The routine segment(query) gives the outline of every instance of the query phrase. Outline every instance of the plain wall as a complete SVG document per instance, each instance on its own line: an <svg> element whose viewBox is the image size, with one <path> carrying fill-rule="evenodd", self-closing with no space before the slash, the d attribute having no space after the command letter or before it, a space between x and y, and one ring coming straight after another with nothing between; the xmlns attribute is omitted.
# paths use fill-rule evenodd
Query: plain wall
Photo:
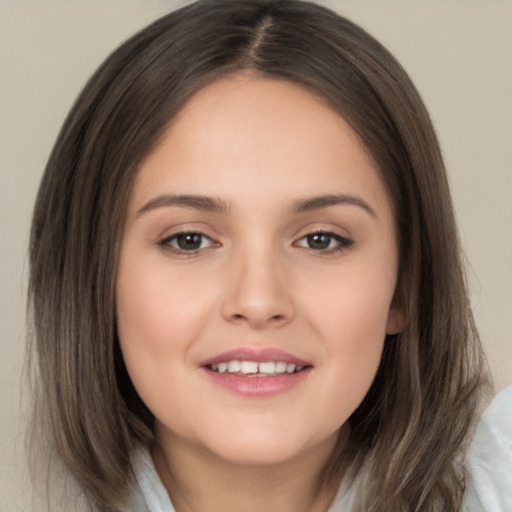
<svg viewBox="0 0 512 512"><path fill-rule="evenodd" d="M448 168L462 238L470 265L469 279L477 321L498 389L512 380L512 3L504 0L460 1L411 0L407 1L359 0L326 2L366 28L392 50L410 74L421 92L437 127ZM0 228L1 250L0 317L1 321L0 394L0 512L34 511L28 497L22 461L22 413L20 388L25 338L26 251L31 210L44 165L65 115L88 76L111 50L135 31L173 7L188 2L92 0L41 1L0 0Z"/></svg>

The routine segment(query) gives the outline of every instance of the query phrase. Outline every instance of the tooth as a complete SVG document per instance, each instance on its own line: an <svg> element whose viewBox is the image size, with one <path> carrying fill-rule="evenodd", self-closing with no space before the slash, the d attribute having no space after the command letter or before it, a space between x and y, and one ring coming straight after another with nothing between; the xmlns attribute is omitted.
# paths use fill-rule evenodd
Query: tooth
<svg viewBox="0 0 512 512"><path fill-rule="evenodd" d="M231 373L235 373L240 371L240 362L236 360L232 360L234 361L230 361L227 363L228 371Z"/></svg>
<svg viewBox="0 0 512 512"><path fill-rule="evenodd" d="M285 373L287 368L287 363L282 361L275 363L275 369L276 373Z"/></svg>
<svg viewBox="0 0 512 512"><path fill-rule="evenodd" d="M240 372L244 374L255 373L259 372L258 371L258 364L257 362L249 361L241 361L240 364Z"/></svg>
<svg viewBox="0 0 512 512"><path fill-rule="evenodd" d="M275 373L276 365L274 362L260 362L259 365L259 372L262 373L271 374Z"/></svg>
<svg viewBox="0 0 512 512"><path fill-rule="evenodd" d="M289 374L303 370L304 366L296 365L292 363L287 363L283 361L276 362L272 361L261 362L232 360L232 361L216 363L211 365L211 370L220 373L232 373L253 374L260 376L288 373Z"/></svg>
<svg viewBox="0 0 512 512"><path fill-rule="evenodd" d="M288 363L286 367L287 374L288 373L293 373L295 371L296 367L296 365L292 363Z"/></svg>

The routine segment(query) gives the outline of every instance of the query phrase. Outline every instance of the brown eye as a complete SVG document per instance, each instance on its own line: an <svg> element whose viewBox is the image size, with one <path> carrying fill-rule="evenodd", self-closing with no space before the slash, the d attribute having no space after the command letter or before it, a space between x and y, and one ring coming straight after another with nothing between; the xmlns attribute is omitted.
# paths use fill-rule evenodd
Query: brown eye
<svg viewBox="0 0 512 512"><path fill-rule="evenodd" d="M330 234L324 233L314 233L306 237L306 241L309 248L317 250L324 250L329 248L331 244L332 238Z"/></svg>
<svg viewBox="0 0 512 512"><path fill-rule="evenodd" d="M314 232L307 235L300 239L297 244L298 246L316 251L332 252L349 248L353 243L353 241L334 233L328 232Z"/></svg>
<svg viewBox="0 0 512 512"><path fill-rule="evenodd" d="M193 252L212 246L213 242L210 238L202 233L196 232L184 232L175 234L162 240L159 245L168 248L179 251L188 252Z"/></svg>
<svg viewBox="0 0 512 512"><path fill-rule="evenodd" d="M189 233L176 236L176 244L180 249L188 251L189 250L196 250L200 248L203 240L203 236L197 233Z"/></svg>

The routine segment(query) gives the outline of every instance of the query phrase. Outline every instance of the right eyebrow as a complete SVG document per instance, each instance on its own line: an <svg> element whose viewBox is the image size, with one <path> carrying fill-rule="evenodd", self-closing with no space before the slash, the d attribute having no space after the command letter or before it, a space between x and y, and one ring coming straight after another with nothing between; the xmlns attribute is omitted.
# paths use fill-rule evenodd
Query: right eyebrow
<svg viewBox="0 0 512 512"><path fill-rule="evenodd" d="M162 194L146 202L137 212L137 217L147 212L164 207L178 207L187 208L218 213L227 213L229 210L229 206L222 199L207 196L197 195L182 195Z"/></svg>

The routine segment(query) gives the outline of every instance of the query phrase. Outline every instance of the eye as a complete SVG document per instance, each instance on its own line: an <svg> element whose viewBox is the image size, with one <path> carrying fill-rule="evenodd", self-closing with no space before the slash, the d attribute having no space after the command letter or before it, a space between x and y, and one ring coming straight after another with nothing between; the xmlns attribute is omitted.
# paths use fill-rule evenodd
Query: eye
<svg viewBox="0 0 512 512"><path fill-rule="evenodd" d="M346 249L353 245L353 241L335 233L320 231L308 234L299 240L296 245L298 246L316 251L331 252Z"/></svg>
<svg viewBox="0 0 512 512"><path fill-rule="evenodd" d="M213 240L205 234L198 232L181 232L165 238L159 242L159 245L166 249L172 250L174 252L187 252L191 253L196 252L214 245Z"/></svg>

